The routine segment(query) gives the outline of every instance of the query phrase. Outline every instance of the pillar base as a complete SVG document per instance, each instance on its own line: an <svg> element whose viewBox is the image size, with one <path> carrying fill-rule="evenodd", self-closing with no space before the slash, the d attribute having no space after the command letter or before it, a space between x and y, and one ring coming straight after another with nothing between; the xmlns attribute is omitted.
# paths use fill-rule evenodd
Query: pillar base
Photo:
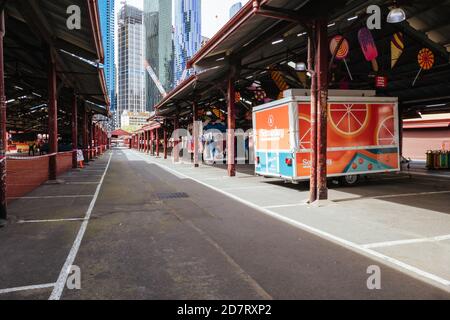
<svg viewBox="0 0 450 320"><path fill-rule="evenodd" d="M0 220L0 228L5 227L7 224L8 223L7 220L1 219Z"/></svg>
<svg viewBox="0 0 450 320"><path fill-rule="evenodd" d="M315 202L311 203L310 204L311 207L328 207L334 205L336 205L336 203L330 200L316 200Z"/></svg>
<svg viewBox="0 0 450 320"><path fill-rule="evenodd" d="M57 179L55 180L48 180L48 181L43 184L45 185L60 185L66 183L64 182L66 181Z"/></svg>

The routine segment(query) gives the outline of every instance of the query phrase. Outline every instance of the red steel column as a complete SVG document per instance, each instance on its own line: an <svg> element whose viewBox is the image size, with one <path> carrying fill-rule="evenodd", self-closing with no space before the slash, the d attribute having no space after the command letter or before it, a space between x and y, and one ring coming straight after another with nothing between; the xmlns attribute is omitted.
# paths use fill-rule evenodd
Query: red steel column
<svg viewBox="0 0 450 320"><path fill-rule="evenodd" d="M234 132L236 127L235 112L235 95L234 76L230 76L228 80L228 88L227 93L228 99L228 108L227 121L228 125L227 136L227 148L228 176L232 177L236 176L235 151L234 153Z"/></svg>
<svg viewBox="0 0 450 320"><path fill-rule="evenodd" d="M48 123L49 145L49 150L50 154L49 161L49 180L56 180L57 170L57 158L56 154L58 153L58 134L57 111L57 85L56 66L53 58L49 48L48 65Z"/></svg>
<svg viewBox="0 0 450 320"><path fill-rule="evenodd" d="M83 126L82 131L83 151L84 162L87 164L89 161L89 154L88 150L89 146L88 139L89 141L88 134L88 117L85 104L84 102L82 117L82 124Z"/></svg>
<svg viewBox="0 0 450 320"><path fill-rule="evenodd" d="M94 157L98 157L98 142L97 138L98 132L98 128L97 124L93 124L93 143L94 153Z"/></svg>
<svg viewBox="0 0 450 320"><path fill-rule="evenodd" d="M193 103L193 139L194 143L193 150L194 155L193 156L194 163L194 167L199 167L199 132L197 124L198 112L198 108L197 103L195 100Z"/></svg>
<svg viewBox="0 0 450 320"><path fill-rule="evenodd" d="M308 69L312 71L311 82L311 160L310 183L310 198L309 202L312 203L317 200L317 74L313 71L315 66L315 44L315 25L313 28L312 34L309 35L308 42Z"/></svg>
<svg viewBox="0 0 450 320"><path fill-rule="evenodd" d="M5 27L4 14L3 9L0 13L0 180L1 178L0 187L0 220L7 220L7 205L6 201L7 197L6 192L6 156L7 142L6 119L6 98L5 94L4 73L4 49L3 42L5 34Z"/></svg>
<svg viewBox="0 0 450 320"><path fill-rule="evenodd" d="M93 130L92 115L89 115L88 118L88 133L89 151L89 159L92 160L93 160Z"/></svg>
<svg viewBox="0 0 450 320"><path fill-rule="evenodd" d="M179 149L178 151L179 137L177 132L177 135L173 135L174 140L173 151L173 157L175 162L179 162ZM176 132L179 128L179 114L177 113L176 117L174 120L174 132Z"/></svg>
<svg viewBox="0 0 450 320"><path fill-rule="evenodd" d="M164 159L167 159L168 157L168 144L167 129L165 125L163 129L163 133L164 145L163 144L164 152Z"/></svg>
<svg viewBox="0 0 450 320"><path fill-rule="evenodd" d="M78 142L78 103L76 94L74 92L73 96L72 107L72 147L73 151L72 158L72 166L74 169L78 168L77 158Z"/></svg>
<svg viewBox="0 0 450 320"><path fill-rule="evenodd" d="M143 134L143 152L146 153L147 153L149 149L148 136L148 131L143 131L142 136Z"/></svg>
<svg viewBox="0 0 450 320"><path fill-rule="evenodd" d="M154 130L151 130L150 133L150 155L154 156L155 152L154 145L154 140L155 136L154 134Z"/></svg>
<svg viewBox="0 0 450 320"><path fill-rule="evenodd" d="M318 160L317 181L317 200L328 200L327 175L327 122L328 100L328 87L329 51L327 25L327 18L321 18L316 21L317 43L317 53L316 51L317 60L316 67L318 87L318 93L317 97L318 101L317 128L318 132L317 147L318 152L317 156Z"/></svg>
<svg viewBox="0 0 450 320"><path fill-rule="evenodd" d="M155 129L155 133L156 149L156 156L159 157L160 151L159 146L160 148L159 133L159 129Z"/></svg>

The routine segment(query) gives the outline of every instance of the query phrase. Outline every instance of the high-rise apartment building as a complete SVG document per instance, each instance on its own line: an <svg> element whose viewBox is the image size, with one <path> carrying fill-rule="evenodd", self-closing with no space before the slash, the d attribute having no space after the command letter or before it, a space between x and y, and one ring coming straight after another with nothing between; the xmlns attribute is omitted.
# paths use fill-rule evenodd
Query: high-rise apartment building
<svg viewBox="0 0 450 320"><path fill-rule="evenodd" d="M118 101L117 112L119 116L125 111L136 113L141 113L146 111L145 75L144 62L144 36L143 13L141 9L128 5L124 5L121 9L118 18Z"/></svg>
<svg viewBox="0 0 450 320"><path fill-rule="evenodd" d="M242 3L240 2L239 2L235 3L235 4L231 6L230 11L230 19L235 15L236 15L238 11L242 8Z"/></svg>
<svg viewBox="0 0 450 320"><path fill-rule="evenodd" d="M155 72L159 80L166 91L170 91L173 85L173 54L172 23L172 1L168 0L144 0L144 18L146 47L144 56ZM151 110L161 100L162 96L150 75L146 73L147 97L147 102Z"/></svg>
<svg viewBox="0 0 450 320"><path fill-rule="evenodd" d="M179 83L186 71L186 65L189 59L200 49L202 40L201 31L201 0L175 0L175 24L174 45L175 49L174 64L175 82Z"/></svg>
<svg viewBox="0 0 450 320"><path fill-rule="evenodd" d="M116 108L115 101L116 103L116 76L115 53L115 8L116 0L99 0L98 3L99 7L102 38L105 56L104 69L108 91L111 103L110 109L113 113Z"/></svg>

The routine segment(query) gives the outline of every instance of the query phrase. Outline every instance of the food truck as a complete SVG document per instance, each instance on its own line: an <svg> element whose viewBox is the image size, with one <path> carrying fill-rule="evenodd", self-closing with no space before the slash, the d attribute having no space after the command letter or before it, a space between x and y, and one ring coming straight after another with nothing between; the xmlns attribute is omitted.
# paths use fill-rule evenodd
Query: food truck
<svg viewBox="0 0 450 320"><path fill-rule="evenodd" d="M374 91L345 90L329 90L327 133L327 170L329 178L337 177L342 183L350 185L356 183L360 175L400 171L400 161L398 99L387 97L376 97ZM310 179L311 161L311 101L308 90L289 90L284 93L285 98L255 107L253 112L256 175L268 177L277 177L287 181L296 182Z"/></svg>

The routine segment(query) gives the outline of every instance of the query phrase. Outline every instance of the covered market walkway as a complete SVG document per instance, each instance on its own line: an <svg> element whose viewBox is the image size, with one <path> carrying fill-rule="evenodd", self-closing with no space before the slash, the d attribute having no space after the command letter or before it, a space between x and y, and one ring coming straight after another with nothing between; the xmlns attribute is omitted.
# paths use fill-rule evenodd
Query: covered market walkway
<svg viewBox="0 0 450 320"><path fill-rule="evenodd" d="M383 198L386 181L379 179L367 182L372 185L371 194L362 188L351 193L343 189L331 190L332 199L342 201L333 212L319 208L296 207L299 199L307 199L308 186L286 189L275 182L239 173L235 179L225 178L226 171L202 166L196 170L189 166L179 165L127 149L116 149L106 153L85 171L69 172L62 176L64 185L45 185L12 204L9 209L14 222L0 232L2 262L0 266L0 299L217 299L221 300L238 299L262 300L281 299L448 299L450 295L448 283L450 277L448 239L424 239L450 231L450 215L442 213L444 194L435 193L433 206L422 203L420 209L414 197L391 192L392 198ZM367 290L368 267L380 266L382 274L381 290ZM76 266L81 272L81 290L72 290L66 286L69 266ZM415 193L414 184L428 191L436 188L432 181L416 178L407 191ZM401 177L391 183L391 190L403 184ZM361 191L360 198L355 199L355 193ZM446 190L450 189L450 181L446 181Z"/></svg>
<svg viewBox="0 0 450 320"><path fill-rule="evenodd" d="M448 1L443 0L402 5L406 15L406 20L398 23L385 23L391 8L392 1L367 1L345 0L329 2L325 1L285 0L255 0L247 3L190 61L191 75L183 81L156 106L156 113L149 121L149 125L136 132L132 147L142 150L155 144L156 132L160 131L158 145L168 144L167 139L174 138L173 145L179 146L179 138L171 135L177 129L189 129L194 142L200 140L193 124L197 121L220 124L227 129L252 129L252 109L266 102L280 99L286 89L304 89L311 98L311 139L312 159L310 202L327 198L326 176L327 126L328 119L327 104L328 89L339 90L363 90L361 94L374 93L379 97L395 97L399 99L399 135L398 148L402 148L402 129L403 119L420 117L422 113L442 113L450 111L448 92L450 88L449 27L444 12L449 13ZM382 29L370 30L376 58L372 63L366 59L360 38L361 30L366 31L367 9L370 5L377 5L381 10ZM330 52L329 40L333 37L344 35L348 44L348 51L345 60L336 58L337 52ZM234 143L227 143L228 176L235 176ZM432 64L425 70L421 69L419 52L431 52ZM194 152L194 167L199 164L199 156ZM198 151L199 142L192 148ZM160 129L150 128L156 124ZM402 48L396 51L395 44ZM227 141L233 141L232 137L227 137ZM161 136L165 132L166 140Z"/></svg>
<svg viewBox="0 0 450 320"><path fill-rule="evenodd" d="M99 25L99 15L96 1L38 1L19 0L21 1L2 1L0 9L0 172L1 179L0 194L0 219L4 225L7 215L7 203L23 196L47 181L58 183L57 177L73 168L77 168L77 150L82 150L86 162L105 152L109 144L104 121L109 115L109 101L106 92L104 72L100 65L104 61L104 56ZM70 30L65 23L68 17L67 7L71 5L77 5L81 10L81 29Z"/></svg>

